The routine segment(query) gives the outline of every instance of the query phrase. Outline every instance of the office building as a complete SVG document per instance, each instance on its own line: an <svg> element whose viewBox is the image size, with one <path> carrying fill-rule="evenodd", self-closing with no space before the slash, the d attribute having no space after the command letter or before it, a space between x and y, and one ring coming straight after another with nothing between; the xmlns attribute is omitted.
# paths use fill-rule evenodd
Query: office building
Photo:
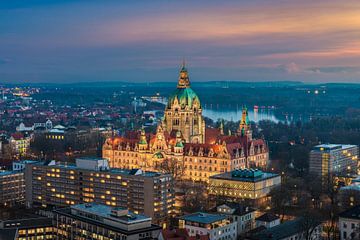
<svg viewBox="0 0 360 240"><path fill-rule="evenodd" d="M171 175L154 172L145 172L140 169L113 169L109 168L107 159L89 158L80 158L76 160L76 164L62 164L54 162L47 164L42 163L28 164L26 166L25 174L27 183L26 190L26 201L28 206L64 206L85 203L95 202L114 207L120 207L127 208L134 213L144 214L150 217L157 223L166 223L173 212L174 199L173 186L173 179Z"/></svg>
<svg viewBox="0 0 360 240"><path fill-rule="evenodd" d="M118 207L114 207L93 203L88 203L84 204L72 205L70 207L54 210L54 225L56 228L56 239L60 240L75 239L89 239L108 240L112 239L117 240L129 240L152 239L157 239L158 236L161 230L160 226L152 224L151 218L143 215L133 213L124 208Z"/></svg>
<svg viewBox="0 0 360 240"><path fill-rule="evenodd" d="M0 206L14 206L14 205L23 203L25 199L25 190L24 173L20 172L12 171L0 171Z"/></svg>
<svg viewBox="0 0 360 240"><path fill-rule="evenodd" d="M53 225L52 218L39 216L33 216L33 217L17 219L11 219L0 221L0 240L15 240L46 239L55 239L54 230Z"/></svg>
<svg viewBox="0 0 360 240"><path fill-rule="evenodd" d="M322 144L314 147L310 153L309 168L309 172L320 177L325 178L331 174L338 175L336 174L353 173L357 173L358 169L358 163L359 147L355 145L329 144Z"/></svg>

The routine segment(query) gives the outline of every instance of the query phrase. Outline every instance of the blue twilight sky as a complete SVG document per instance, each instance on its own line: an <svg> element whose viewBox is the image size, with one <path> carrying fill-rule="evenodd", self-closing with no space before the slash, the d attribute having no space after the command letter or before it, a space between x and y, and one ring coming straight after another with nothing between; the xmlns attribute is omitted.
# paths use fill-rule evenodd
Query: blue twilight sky
<svg viewBox="0 0 360 240"><path fill-rule="evenodd" d="M180 62L185 58L193 81L233 80L252 81L297 80L307 82L360 82L360 1L327 0L321 1L306 0L298 1L265 0L211 1L154 1L144 0L96 1L26 0L22 1L4 0L0 2L0 82L65 82L110 81L176 81Z"/></svg>

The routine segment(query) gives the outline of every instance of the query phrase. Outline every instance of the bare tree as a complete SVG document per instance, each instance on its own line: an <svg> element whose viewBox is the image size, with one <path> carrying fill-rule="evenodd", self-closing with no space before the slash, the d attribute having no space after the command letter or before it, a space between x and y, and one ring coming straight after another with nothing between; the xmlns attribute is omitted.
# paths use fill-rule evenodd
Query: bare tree
<svg viewBox="0 0 360 240"><path fill-rule="evenodd" d="M179 180L184 176L185 172L185 165L183 161L175 158L165 158L161 163L156 166L156 169L160 171L166 173L171 173L175 180Z"/></svg>
<svg viewBox="0 0 360 240"><path fill-rule="evenodd" d="M309 240L313 239L313 235L314 235L318 228L321 223L320 219L321 219L319 214L313 211L311 211L305 210L302 215L300 219L300 227L303 233L304 239ZM322 233L317 233L320 234Z"/></svg>

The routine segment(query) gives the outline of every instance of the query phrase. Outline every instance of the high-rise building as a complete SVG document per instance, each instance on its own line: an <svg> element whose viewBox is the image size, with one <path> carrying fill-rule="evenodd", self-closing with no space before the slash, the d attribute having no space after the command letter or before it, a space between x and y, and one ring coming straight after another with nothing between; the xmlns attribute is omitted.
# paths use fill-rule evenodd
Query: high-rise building
<svg viewBox="0 0 360 240"><path fill-rule="evenodd" d="M322 144L314 147L310 153L309 168L310 173L317 175L323 177L321 178L327 177L331 174L341 174L351 172L357 173L358 169L358 163L359 147L355 145L329 144Z"/></svg>
<svg viewBox="0 0 360 240"><path fill-rule="evenodd" d="M167 222L173 211L174 200L173 185L173 177L169 174L163 174L155 172L146 172L139 169L113 169L109 168L107 159L89 158L80 158L76 160L76 164L60 164L53 162L49 164L39 163L26 164L25 173L26 183L26 202L29 207L34 205L51 206L64 206L85 203L95 202L110 206L126 208L135 213L139 213L144 214L152 218L158 224Z"/></svg>
<svg viewBox="0 0 360 240"><path fill-rule="evenodd" d="M21 203L23 203L25 199L25 190L24 173L20 172L12 171L0 171L0 206L12 206Z"/></svg>
<svg viewBox="0 0 360 240"><path fill-rule="evenodd" d="M61 209L54 210L54 225L56 228L56 239L62 240L73 239L103 239L126 240L157 239L162 227L152 224L151 218L140 214L136 214L124 208L114 207L92 203L85 204L80 204Z"/></svg>
<svg viewBox="0 0 360 240"><path fill-rule="evenodd" d="M158 125L156 133L147 135L143 129L136 132L128 132L122 136L118 136L107 139L103 146L103 157L110 160L110 167L125 168L141 168L146 170L155 171L163 170L165 163L167 170L171 168L175 175L181 179L197 181L209 181L210 176L238 169L253 167L259 168L263 168L267 166L269 155L267 144L263 139L253 139L247 109L243 107L242 117L236 135L225 135L222 124L218 129L206 127L202 115L202 108L199 97L191 88L188 72L184 64L180 70L180 74L176 90L169 98L165 110L163 121Z"/></svg>

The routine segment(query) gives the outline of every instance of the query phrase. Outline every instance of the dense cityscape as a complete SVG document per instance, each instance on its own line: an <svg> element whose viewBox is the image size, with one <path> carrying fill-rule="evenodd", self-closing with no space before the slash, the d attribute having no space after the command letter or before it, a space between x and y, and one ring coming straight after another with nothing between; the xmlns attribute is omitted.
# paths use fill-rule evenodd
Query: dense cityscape
<svg viewBox="0 0 360 240"><path fill-rule="evenodd" d="M153 50L154 61L144 69L133 66L134 56L144 56L137 52L123 58L130 63L119 70L121 78L111 79L111 71L99 75L111 81L95 81L84 76L80 81L71 79L74 69L66 65L70 72L63 81L46 74L59 69L44 67L46 73L34 66L39 71L38 75L29 74L29 81L18 80L19 72L3 71L12 60L0 60L0 240L54 239L129 240L148 239L171 240L280 240L360 239L360 80L353 80L345 70L358 68L354 66L341 68L344 80L328 74L329 80L320 79L325 69L332 75L340 67L301 70L297 65L276 66L276 73L267 70L266 74L280 80L276 81L264 79L260 68L244 64L250 71L259 72L259 76L238 82L220 66L221 58L201 57L182 51L187 58L176 56L170 61ZM0 5L0 11L5 13L8 22L17 22L9 13L39 8L53 13L57 8L78 7L61 1L53 5L41 2L36 4ZM162 64L166 64L166 82L160 74L153 79L149 69L160 69ZM122 26L128 37L142 38L136 35L136 21L134 25ZM205 81L211 68L221 72L226 77ZM141 3L147 6L150 13L169 5ZM204 69L201 64L218 60L220 65ZM121 6L114 3L114 8L134 10L131 2ZM214 25L210 30L225 36L227 31ZM278 74L279 69L295 78L283 79ZM128 69L139 72L140 80L128 73ZM106 56L112 51L104 51L99 57L111 62ZM34 17L32 24L47 24ZM356 57L359 52L354 50L345 53ZM283 11L293 11L292 5L286 5ZM178 40L201 47L187 39ZM85 63L85 72L94 70ZM163 15L173 27L178 26ZM299 8L308 9L304 6L296 5L295 11ZM126 45L125 50L133 47L133 43ZM147 8L139 3L135 8ZM148 21L158 18L146 16ZM212 21L204 17L206 25ZM312 81L300 80L306 76ZM113 9L106 9L111 16ZM127 32L133 26L135 32ZM244 4L255 14L254 9Z"/></svg>

